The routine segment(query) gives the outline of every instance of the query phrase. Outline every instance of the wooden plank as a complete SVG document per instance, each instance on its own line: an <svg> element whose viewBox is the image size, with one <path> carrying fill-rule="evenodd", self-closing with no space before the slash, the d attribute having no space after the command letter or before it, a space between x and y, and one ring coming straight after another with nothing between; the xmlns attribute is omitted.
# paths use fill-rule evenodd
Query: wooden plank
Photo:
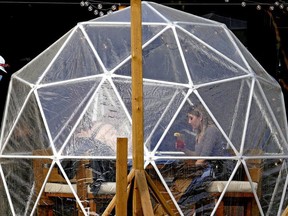
<svg viewBox="0 0 288 216"><path fill-rule="evenodd" d="M116 197L119 197L119 199L116 199L116 215L127 215L127 149L128 139L126 138L117 138L117 147L116 168Z"/></svg>
<svg viewBox="0 0 288 216"><path fill-rule="evenodd" d="M170 215L175 215L175 214L172 210L170 206L168 204L166 200L152 180L149 175L146 171L144 171L146 176L146 180L147 180L149 186L155 195L166 212ZM172 203L174 202L171 199Z"/></svg>
<svg viewBox="0 0 288 216"><path fill-rule="evenodd" d="M143 216L143 212L142 208L140 195L138 186L136 180L136 171L140 171L139 170L135 170L135 175L133 187L132 202L132 212L133 216Z"/></svg>
<svg viewBox="0 0 288 216"><path fill-rule="evenodd" d="M115 195L110 202L103 213L102 216L109 216L113 210L116 204L116 195ZM135 175L135 171L133 168L128 175L127 180L128 185L127 194L128 196L130 189L130 185L129 185L134 179Z"/></svg>
<svg viewBox="0 0 288 216"><path fill-rule="evenodd" d="M76 177L78 179L77 186L77 194L79 198L79 199L83 201L82 204L84 208L88 207L87 196L88 192L87 190L86 179L86 175L85 164L90 162L88 161L90 160L81 160L77 162L79 163L79 167L77 168ZM78 216L85 216L85 214L82 210L77 201L76 203L78 210ZM72 194L72 191L71 192Z"/></svg>
<svg viewBox="0 0 288 216"><path fill-rule="evenodd" d="M143 170L136 170L135 172L135 176L136 186L138 190L141 202L143 214L145 216L150 216L154 215L150 196L149 191L148 185L145 176L145 171Z"/></svg>

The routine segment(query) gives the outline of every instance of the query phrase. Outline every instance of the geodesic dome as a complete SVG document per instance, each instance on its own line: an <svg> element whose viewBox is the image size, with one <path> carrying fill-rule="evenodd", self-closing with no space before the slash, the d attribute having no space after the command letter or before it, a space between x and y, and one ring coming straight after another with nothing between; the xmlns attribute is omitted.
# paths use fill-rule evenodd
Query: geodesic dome
<svg viewBox="0 0 288 216"><path fill-rule="evenodd" d="M186 211L196 205L192 202L183 207L177 202L184 190L178 188L192 181L194 169L186 165L198 159L225 161L233 161L233 171L223 181L223 188L219 191L222 195L210 211L214 214L222 199L229 191L229 185L245 181L249 183L245 190L252 192L253 213L262 215L279 214L287 207L287 124L283 97L280 86L260 65L227 27L223 24L179 11L162 5L150 2L142 2L143 86L145 167L155 182L160 182L163 186L161 190L174 208L175 215L191 215ZM92 198L80 194L78 172L84 167L76 165L84 159L89 162L89 167L98 162L115 162L116 137L128 137L128 152L131 160L131 68L130 35L130 7L110 15L80 23L12 76L1 131L1 160L0 173L1 215L41 215L45 209L52 209L55 215L71 215L74 210L89 216L93 210L89 203L95 199L98 215L104 210L99 205L98 192L94 191ZM175 147L176 132L184 138L187 149L193 151L195 147L195 133L187 123L187 109L198 104L202 105L220 132L231 155L214 155L190 156ZM68 200L61 197L51 197L52 192L45 191L55 168L62 177L71 195ZM111 175L100 180L114 182L113 163L104 165L109 168ZM203 198L212 198L210 191L204 189ZM156 216L157 212L157 200L153 200ZM256 179L253 168L257 169L258 174ZM92 180L88 186L96 186ZM96 173L92 172L94 181ZM113 197L107 196L108 201Z"/></svg>

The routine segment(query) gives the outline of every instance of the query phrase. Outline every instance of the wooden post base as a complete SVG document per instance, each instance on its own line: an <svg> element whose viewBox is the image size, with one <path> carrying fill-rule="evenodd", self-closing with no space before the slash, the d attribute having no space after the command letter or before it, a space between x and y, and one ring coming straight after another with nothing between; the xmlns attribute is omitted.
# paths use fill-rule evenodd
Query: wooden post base
<svg viewBox="0 0 288 216"><path fill-rule="evenodd" d="M172 216L176 214L172 210L163 196L148 174L145 170L136 170L132 169L127 178L128 186L127 185L128 203L128 207L132 212L128 211L128 215L139 215L150 216L154 215L153 209L149 192L151 192L153 196L159 203L167 214ZM109 216L115 207L116 203L116 194L111 201L102 215L105 216ZM134 205L141 205L141 208L137 207ZM130 189L133 188L133 190Z"/></svg>

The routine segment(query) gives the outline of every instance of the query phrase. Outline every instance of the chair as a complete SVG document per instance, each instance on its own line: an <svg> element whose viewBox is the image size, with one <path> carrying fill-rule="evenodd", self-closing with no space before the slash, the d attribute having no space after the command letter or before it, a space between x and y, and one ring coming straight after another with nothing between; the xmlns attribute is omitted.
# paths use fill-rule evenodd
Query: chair
<svg viewBox="0 0 288 216"><path fill-rule="evenodd" d="M83 205L91 214L96 214L97 206L100 202L104 202L104 200L110 199L116 192L116 182L106 182L102 183L99 191L95 197L90 189L89 185L93 182L93 178L92 169L89 165L89 160L85 159L78 160L78 167L74 178L70 179L73 188L77 194ZM52 168L52 169L48 179L45 185L44 191L42 193L37 208L37 215L42 216L53 216L53 209L55 205L55 198L67 199L74 200L75 198L69 186L66 181L63 177L59 172L57 166ZM39 159L33 159L33 166L35 182L35 190L36 194L39 194L40 190L50 168L52 160L45 158ZM52 150L36 150L32 153L35 155L52 155ZM77 215L80 216L85 215L82 211L80 207L75 203L75 207L77 207Z"/></svg>
<svg viewBox="0 0 288 216"><path fill-rule="evenodd" d="M250 183L244 170L242 170L244 178L240 181L232 180L228 186L227 190L216 211L216 215L219 216L227 215L226 211L230 210L229 215L237 215L240 207L244 212L244 216L254 216L259 215L259 211ZM261 159L251 159L246 162L251 178L253 182L252 183L253 187L257 193L258 197L262 196L261 195L261 188L262 168L261 163L262 163ZM218 200L225 187L228 183L228 181L213 181L207 189L211 196L215 198L215 201L219 201Z"/></svg>

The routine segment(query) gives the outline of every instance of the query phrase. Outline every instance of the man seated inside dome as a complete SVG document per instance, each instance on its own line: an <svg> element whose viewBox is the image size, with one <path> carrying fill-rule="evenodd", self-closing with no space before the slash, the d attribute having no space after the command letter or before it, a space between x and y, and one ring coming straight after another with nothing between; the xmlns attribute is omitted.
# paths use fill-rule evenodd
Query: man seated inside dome
<svg viewBox="0 0 288 216"><path fill-rule="evenodd" d="M116 153L116 145L118 134L117 130L116 129L112 124L100 122L93 122L92 127L86 130L82 130L78 133L76 135L76 141L75 139L76 144L75 149L75 154L77 151L77 155L83 155L106 156L114 156Z"/></svg>
<svg viewBox="0 0 288 216"><path fill-rule="evenodd" d="M117 138L118 134L116 128L112 125L108 123L98 122L93 122L91 128L81 131L75 135L75 139L73 143L65 153L69 155L84 156L116 156L116 146ZM91 192L95 195L99 192L102 182L116 182L116 170L115 160L111 159L91 159L88 166L92 168L93 178L93 183L90 184ZM65 160L61 163L69 178L73 178L75 176L78 165L78 160Z"/></svg>

